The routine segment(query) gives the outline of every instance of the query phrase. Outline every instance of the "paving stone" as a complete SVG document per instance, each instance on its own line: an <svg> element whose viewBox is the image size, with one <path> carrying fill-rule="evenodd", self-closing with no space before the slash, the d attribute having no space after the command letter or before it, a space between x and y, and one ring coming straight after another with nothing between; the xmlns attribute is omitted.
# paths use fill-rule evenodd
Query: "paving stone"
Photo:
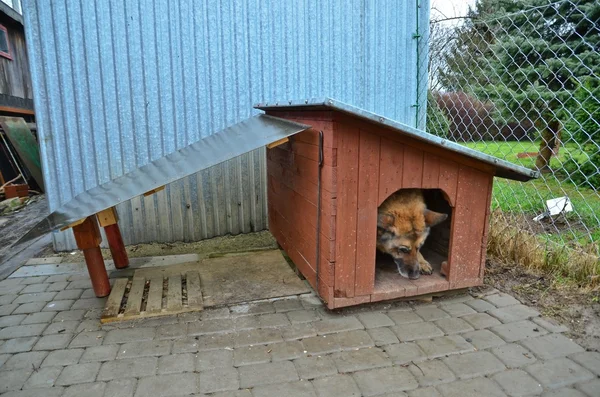
<svg viewBox="0 0 600 397"><path fill-rule="evenodd" d="M542 394L541 396L544 397L589 397L577 390L569 388L562 388L564 389L556 390L552 390ZM593 397L592 393L589 396ZM598 387L600 387L600 383L599 382ZM597 390L599 389L594 389Z"/></svg>
<svg viewBox="0 0 600 397"><path fill-rule="evenodd" d="M587 394L587 396L592 397L597 397L598 393L598 390L600 390L600 381L599 379L595 379L595 380L581 384L577 386L581 391Z"/></svg>
<svg viewBox="0 0 600 397"><path fill-rule="evenodd" d="M96 296L94 290L91 288L87 288L86 290L85 288L81 296L82 299L96 298Z"/></svg>
<svg viewBox="0 0 600 397"><path fill-rule="evenodd" d="M391 329L386 327L380 328L375 328L367 330L368 333L376 346L383 346L391 344L395 344L399 343L399 340Z"/></svg>
<svg viewBox="0 0 600 397"><path fill-rule="evenodd" d="M21 325L47 323L51 322L56 313L48 312L43 312L39 313L34 313L27 315L27 316L21 323Z"/></svg>
<svg viewBox="0 0 600 397"><path fill-rule="evenodd" d="M45 292L46 290L49 286L49 284L41 283L37 284L27 285L25 288L20 291L20 294L24 294L37 293Z"/></svg>
<svg viewBox="0 0 600 397"><path fill-rule="evenodd" d="M299 380L294 364L288 360L283 362L271 363L240 367L239 369L240 383L240 387L245 388L269 384L281 383L295 381Z"/></svg>
<svg viewBox="0 0 600 397"><path fill-rule="evenodd" d="M440 309L434 306L430 307L416 308L415 313L425 321L433 321L441 319L450 317L447 313Z"/></svg>
<svg viewBox="0 0 600 397"><path fill-rule="evenodd" d="M282 299L272 302L276 312L287 312L297 310L302 310L303 308L301 301L297 298L291 298L287 299Z"/></svg>
<svg viewBox="0 0 600 397"><path fill-rule="evenodd" d="M97 380L102 381L127 378L152 376L156 373L158 360L156 357L146 357L142 358L117 360L103 363L97 378Z"/></svg>
<svg viewBox="0 0 600 397"><path fill-rule="evenodd" d="M338 332L355 330L364 328L360 321L354 316L348 316L350 317L345 317L320 321L313 323L318 335L325 335Z"/></svg>
<svg viewBox="0 0 600 397"><path fill-rule="evenodd" d="M91 283L90 279L85 277L85 275L82 275L82 277L77 279L77 277L70 277L70 280L72 280L66 288L67 289L87 289L90 287Z"/></svg>
<svg viewBox="0 0 600 397"><path fill-rule="evenodd" d="M44 281L48 283L63 282L68 282L69 278L72 275L68 274L61 274L57 275L50 276Z"/></svg>
<svg viewBox="0 0 600 397"><path fill-rule="evenodd" d="M75 310L78 309L95 309L93 308L103 309L106 303L106 298L92 298L82 299L80 298L74 302L71 308Z"/></svg>
<svg viewBox="0 0 600 397"><path fill-rule="evenodd" d="M453 317L451 318L446 318L434 321L435 325L439 327L444 333L448 335L467 332L473 330L474 328L462 319Z"/></svg>
<svg viewBox="0 0 600 397"><path fill-rule="evenodd" d="M466 315L478 313L474 309L470 307L463 303L453 303L451 304L445 304L440 306L442 310L446 312L452 317L460 317Z"/></svg>
<svg viewBox="0 0 600 397"><path fill-rule="evenodd" d="M4 342L4 344L0 345L0 354L9 353L17 353L30 351L38 340L38 337L28 337L24 338L18 338L10 339Z"/></svg>
<svg viewBox="0 0 600 397"><path fill-rule="evenodd" d="M373 348L369 349L362 349L355 351L344 352L333 354L332 357L340 373L346 373L375 368L390 366L392 365L391 359L382 351L377 348Z"/></svg>
<svg viewBox="0 0 600 397"><path fill-rule="evenodd" d="M468 332L461 335L463 338L474 346L479 350L487 349L493 347L504 345L505 341L492 332L485 329L472 332Z"/></svg>
<svg viewBox="0 0 600 397"><path fill-rule="evenodd" d="M404 324L391 328L395 333L401 342L410 341L421 339L426 339L444 335L444 332L437 327L434 323L430 322L423 322L419 323Z"/></svg>
<svg viewBox="0 0 600 397"><path fill-rule="evenodd" d="M541 385L524 371L519 369L504 371L493 376L493 378L502 388L505 392L511 396L523 396L536 394L540 394L543 390Z"/></svg>
<svg viewBox="0 0 600 397"><path fill-rule="evenodd" d="M133 342L148 341L152 340L155 334L156 329L147 327L143 328L141 327L137 328L122 329L110 330L104 338L104 344L123 343Z"/></svg>
<svg viewBox="0 0 600 397"><path fill-rule="evenodd" d="M229 367L233 365L233 350L213 350L211 351L207 351L201 352L196 355L196 369L199 371L204 371L209 370L214 368Z"/></svg>
<svg viewBox="0 0 600 397"><path fill-rule="evenodd" d="M26 311L13 313L17 310L16 309L20 307L19 304L13 303L9 304L3 305L0 306L0 316L6 316L12 313L15 314L32 313L36 311ZM20 305L23 306L25 305Z"/></svg>
<svg viewBox="0 0 600 397"><path fill-rule="evenodd" d="M253 387L252 394L256 397L272 397L276 396L297 397L317 397L310 381L300 381L281 384Z"/></svg>
<svg viewBox="0 0 600 397"><path fill-rule="evenodd" d="M307 380L333 375L338 373L337 368L331 357L327 356L314 356L310 357L303 357L293 361L294 363L300 379L309 379Z"/></svg>
<svg viewBox="0 0 600 397"><path fill-rule="evenodd" d="M423 319L420 317L413 311L401 310L403 311L391 311L387 313L388 317L394 321L398 325L408 324L415 323L423 322Z"/></svg>
<svg viewBox="0 0 600 397"><path fill-rule="evenodd" d="M35 277L30 277L22 278L21 284L25 284L27 285L31 284L42 283L46 281L48 277L46 276L37 276Z"/></svg>
<svg viewBox="0 0 600 397"><path fill-rule="evenodd" d="M454 355L443 359L445 364L461 379L466 379L483 376L495 373L506 369L505 365L501 362L492 354L486 351L482 351L460 355Z"/></svg>
<svg viewBox="0 0 600 397"><path fill-rule="evenodd" d="M508 368L517 368L534 363L537 360L533 354L523 347L517 344L508 344L491 349L492 353L496 355Z"/></svg>
<svg viewBox="0 0 600 397"><path fill-rule="evenodd" d="M563 357L584 351L583 348L562 334L551 334L535 338L524 339L521 344L535 354L539 359L549 359Z"/></svg>
<svg viewBox="0 0 600 397"><path fill-rule="evenodd" d="M197 335L215 334L232 332L234 328L234 320L227 318L223 319L206 320L190 323L188 323L188 335L194 336Z"/></svg>
<svg viewBox="0 0 600 397"><path fill-rule="evenodd" d="M41 302L34 302L23 304L22 304L11 313L13 314L28 314L40 312L45 306L47 302L43 301L39 301ZM1 311L2 311L0 307L0 315L2 315ZM13 304L9 305L7 306L12 306Z"/></svg>
<svg viewBox="0 0 600 397"><path fill-rule="evenodd" d="M54 350L66 348L70 342L73 338L73 334L61 333L63 334L48 335L41 337L37 342L33 348L33 350Z"/></svg>
<svg viewBox="0 0 600 397"><path fill-rule="evenodd" d="M74 348L79 347L83 347L96 346L101 345L106 334L106 332L102 331L94 331L92 332L82 332L76 336L70 344L69 347Z"/></svg>
<svg viewBox="0 0 600 397"><path fill-rule="evenodd" d="M79 309L81 310L71 310L63 311L59 312L53 320L55 322L78 321L84 320L83 319L85 315L86 311L87 310L83 310Z"/></svg>
<svg viewBox="0 0 600 397"><path fill-rule="evenodd" d="M315 329L312 323L306 323L302 324L296 324L290 327L282 328L281 331L282 338L286 341L302 339L316 336L317 334Z"/></svg>
<svg viewBox="0 0 600 397"><path fill-rule="evenodd" d="M185 318L184 322L186 322L188 318L191 319L195 318L197 320L191 320L193 321L200 320L204 321L205 320L216 319L227 318L231 317L230 313L229 308L225 307L219 308L206 308L200 312L195 312L185 313L179 316L180 320Z"/></svg>
<svg viewBox="0 0 600 397"><path fill-rule="evenodd" d="M548 333L546 330L531 321L526 320L517 322L499 325L489 328L507 342L513 342L529 338L542 336Z"/></svg>
<svg viewBox="0 0 600 397"><path fill-rule="evenodd" d="M581 365L595 374L600 377L600 352L589 352L583 352L579 353L569 356L570 359Z"/></svg>
<svg viewBox="0 0 600 397"><path fill-rule="evenodd" d="M168 374L188 372L195 372L195 356L190 353L182 353L184 354L179 354L163 356L159 358L158 365L158 374Z"/></svg>
<svg viewBox="0 0 600 397"><path fill-rule="evenodd" d="M15 370L20 369L39 368L42 362L48 353L46 352L26 352L20 353L14 355L6 361L2 367L2 370Z"/></svg>
<svg viewBox="0 0 600 397"><path fill-rule="evenodd" d="M66 311L74 307L75 300L54 300L52 301L47 303L42 310L46 312L53 312Z"/></svg>
<svg viewBox="0 0 600 397"><path fill-rule="evenodd" d="M408 392L407 396L410 397L444 397L433 387L427 387L425 388L420 388L415 390L409 391Z"/></svg>
<svg viewBox="0 0 600 397"><path fill-rule="evenodd" d="M559 323L555 320L550 318L544 317L537 317L532 319L533 322L541 326L551 333L561 333L569 331L569 328Z"/></svg>
<svg viewBox="0 0 600 397"><path fill-rule="evenodd" d="M24 384L32 372L32 369L27 369L25 370L21 370L11 371L7 370L3 371L0 371L0 393L21 389Z"/></svg>
<svg viewBox="0 0 600 397"><path fill-rule="evenodd" d="M67 350L56 350L49 353L42 363L42 367L51 366L65 366L73 364L76 364L83 353L83 349L69 349Z"/></svg>
<svg viewBox="0 0 600 397"><path fill-rule="evenodd" d="M132 358L138 357L157 356L166 355L170 354L171 348L171 341L165 340L161 341L152 341L136 342L126 343L120 346L117 356L117 359Z"/></svg>
<svg viewBox="0 0 600 397"><path fill-rule="evenodd" d="M154 396L158 397L190 395L197 392L197 380L195 374L171 374L169 375L160 375L146 378L142 378L139 380L135 396L140 397Z"/></svg>
<svg viewBox="0 0 600 397"><path fill-rule="evenodd" d="M57 292L61 292L66 289L67 285L68 287L68 282L66 281L62 281L58 282L54 282L46 284L48 285L47 291L49 292L53 291Z"/></svg>
<svg viewBox="0 0 600 397"><path fill-rule="evenodd" d="M322 336L316 336L308 338L303 339L302 342L304 349L308 354L317 355L321 355L336 352L342 350L338 343L332 335L324 335Z"/></svg>
<svg viewBox="0 0 600 397"><path fill-rule="evenodd" d="M337 397L341 396L348 397L360 397L361 393L353 378L349 375L343 375L341 374L328 377L320 378L313 381L313 385L319 397Z"/></svg>
<svg viewBox="0 0 600 397"><path fill-rule="evenodd" d="M546 387L553 389L564 387L578 382L582 382L594 378L593 374L584 368L572 361L566 358L561 358L533 364L525 368L526 371Z"/></svg>
<svg viewBox="0 0 600 397"><path fill-rule="evenodd" d="M506 395L496 383L487 378L475 378L477 379L464 380L437 386L438 389L444 397L506 397Z"/></svg>
<svg viewBox="0 0 600 397"><path fill-rule="evenodd" d="M466 321L473 326L476 330L488 328L494 326L502 324L499 320L493 317L486 313L476 313L474 314L466 315L461 318Z"/></svg>
<svg viewBox="0 0 600 397"><path fill-rule="evenodd" d="M467 305L472 308L476 311L482 313L497 308L494 305L482 299L475 299L464 303Z"/></svg>
<svg viewBox="0 0 600 397"><path fill-rule="evenodd" d="M235 368L218 368L206 371L200 373L199 382L199 386L200 392L206 393L210 393L226 391L234 391L238 389L240 385L240 381L238 381L238 373ZM246 369L251 367L242 367Z"/></svg>
<svg viewBox="0 0 600 397"><path fill-rule="evenodd" d="M86 383L73 385L66 388L63 397L77 397L81 396L92 397L101 397L105 395L106 384L102 382L98 382L94 383Z"/></svg>
<svg viewBox="0 0 600 397"><path fill-rule="evenodd" d="M418 388L418 384L416 380L406 368L398 367L390 367L358 372L354 373L353 376L364 397L369 396L380 395L384 393L414 389Z"/></svg>
<svg viewBox="0 0 600 397"><path fill-rule="evenodd" d="M456 378L450 369L440 360L430 360L417 363L413 362L408 368L421 386L430 386L454 381Z"/></svg>
<svg viewBox="0 0 600 397"><path fill-rule="evenodd" d="M275 313L273 314L266 314L257 316L260 329L261 328L267 328L284 327L290 325L290 323L287 317L284 313Z"/></svg>
<svg viewBox="0 0 600 397"><path fill-rule="evenodd" d="M392 360L393 360L394 364L401 365L414 361L419 361L425 358L425 354L419 347L416 343L412 342L403 343L388 345L384 347L385 351Z"/></svg>
<svg viewBox="0 0 600 397"><path fill-rule="evenodd" d="M357 316L360 322L363 324L365 328L369 329L373 328L386 327L395 325L394 321L387 316L386 314L377 312L364 312L366 313L361 313Z"/></svg>
<svg viewBox="0 0 600 397"><path fill-rule="evenodd" d="M354 350L359 348L370 347L374 346L374 342L366 331L362 330L355 330L357 331L342 332L332 335L342 350Z"/></svg>
<svg viewBox="0 0 600 397"><path fill-rule="evenodd" d="M100 368L100 363L87 363L83 364L77 364L64 367L64 368L56 382L57 385L68 385L93 382L96 378L96 374L97 375Z"/></svg>
<svg viewBox="0 0 600 397"><path fill-rule="evenodd" d="M517 305L521 303L513 297L507 294L503 293L499 293L486 296L484 299L488 302L492 304L497 307L504 307L508 306Z"/></svg>
<svg viewBox="0 0 600 397"><path fill-rule="evenodd" d="M286 313L289 320L292 324L306 323L320 320L320 318L315 310L297 310L295 311L291 311Z"/></svg>
<svg viewBox="0 0 600 397"><path fill-rule="evenodd" d="M240 331L236 333L235 338L235 347L240 347L261 344L268 344L273 343L282 342L283 340L281 333L278 329L253 329L255 330Z"/></svg>
<svg viewBox="0 0 600 397"><path fill-rule="evenodd" d="M75 300L79 299L83 291L84 290L74 289L72 290L62 290L58 292L54 299L58 301L69 300L74 302Z"/></svg>
<svg viewBox="0 0 600 397"><path fill-rule="evenodd" d="M20 314L18 315L8 315L1 317L0 318L0 328L9 327L18 325L28 316L24 314Z"/></svg>
<svg viewBox="0 0 600 397"><path fill-rule="evenodd" d="M187 353L194 353L199 351L199 345L197 337L186 337L188 338L179 339L174 341L172 350L172 354Z"/></svg>
<svg viewBox="0 0 600 397"><path fill-rule="evenodd" d="M79 362L83 363L88 362L100 362L112 360L116 359L117 353L119 349L119 345L103 345L101 346L94 346L86 348L81 357Z"/></svg>
<svg viewBox="0 0 600 397"><path fill-rule="evenodd" d="M103 328L99 322L99 320L82 320L84 321L80 322L76 329L75 333L80 334L78 333L84 332L99 331ZM104 328L108 329L109 326L105 326Z"/></svg>
<svg viewBox="0 0 600 397"><path fill-rule="evenodd" d="M524 320L536 317L540 315L538 311L534 309L527 306L520 304L499 308L488 311L489 314L495 317L504 323L516 322L517 321Z"/></svg>
<svg viewBox="0 0 600 397"><path fill-rule="evenodd" d="M53 387L57 379L63 368L59 366L57 367L46 367L40 368L33 372L32 374L22 388L24 389Z"/></svg>
<svg viewBox="0 0 600 397"><path fill-rule="evenodd" d="M238 348L234 349L234 366L238 367L239 366L267 363L271 361L270 355L269 353L270 347L260 345L258 346L250 346Z"/></svg>
<svg viewBox="0 0 600 397"><path fill-rule="evenodd" d="M249 330L260 328L259 317L254 315L252 316L248 316L236 317L230 320L234 322L234 327L236 331ZM229 332L231 328L227 327L227 332Z"/></svg>
<svg viewBox="0 0 600 397"><path fill-rule="evenodd" d="M2 395L4 397L41 397L39 396L48 397L56 397L63 396L64 388L60 387L55 387L51 388L44 388L28 389L20 391L12 391Z"/></svg>
<svg viewBox="0 0 600 397"><path fill-rule="evenodd" d="M40 336L45 328L46 328L47 324L30 324L28 325L21 325L3 328L0 332L0 339L11 339L23 337Z"/></svg>
<svg viewBox="0 0 600 397"><path fill-rule="evenodd" d="M49 335L67 333L76 333L77 327L81 324L77 321L64 321L60 322L53 322L44 330L43 335Z"/></svg>
<svg viewBox="0 0 600 397"><path fill-rule="evenodd" d="M22 294L17 297L12 303L22 304L36 302L47 302L52 300L56 294L56 292L41 292L43 293L38 293Z"/></svg>
<svg viewBox="0 0 600 397"><path fill-rule="evenodd" d="M0 354L0 367L2 367L2 365L12 356L9 354Z"/></svg>
<svg viewBox="0 0 600 397"><path fill-rule="evenodd" d="M451 335L430 339L418 340L416 342L423 352L424 352L425 356L431 359L456 354L460 354L474 351L476 349L461 336L457 335Z"/></svg>
<svg viewBox="0 0 600 397"><path fill-rule="evenodd" d="M137 384L137 380L133 379L118 379L108 382L107 384L105 393L105 397L133 397L135 388Z"/></svg>
<svg viewBox="0 0 600 397"><path fill-rule="evenodd" d="M8 305L12 303L16 298L18 296L14 295L0 295L0 306Z"/></svg>
<svg viewBox="0 0 600 397"><path fill-rule="evenodd" d="M188 330L187 328L188 324L186 323L181 324L180 322L176 324L164 325L157 327L155 339L175 339L182 338L186 336Z"/></svg>
<svg viewBox="0 0 600 397"><path fill-rule="evenodd" d="M275 308L271 302L259 302L257 303L247 304L243 304L230 307L229 309L232 316L240 316L258 314L275 313Z"/></svg>
<svg viewBox="0 0 600 397"><path fill-rule="evenodd" d="M210 396L213 397L252 397L252 393L248 388L244 390L230 391L211 394Z"/></svg>
<svg viewBox="0 0 600 397"><path fill-rule="evenodd" d="M271 358L273 362L287 360L291 360L299 358L305 355L304 351L304 347L300 341L288 341L286 342L269 345L269 349L271 350Z"/></svg>

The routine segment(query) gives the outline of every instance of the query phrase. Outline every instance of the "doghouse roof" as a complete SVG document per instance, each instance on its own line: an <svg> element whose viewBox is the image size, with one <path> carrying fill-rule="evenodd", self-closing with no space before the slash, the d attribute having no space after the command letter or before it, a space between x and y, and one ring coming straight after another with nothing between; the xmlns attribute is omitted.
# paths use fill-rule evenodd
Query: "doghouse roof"
<svg viewBox="0 0 600 397"><path fill-rule="evenodd" d="M255 105L255 108L265 111L270 110L308 111L323 110L336 110L356 117L385 128L390 131L405 135L429 144L443 148L448 151L463 155L490 165L494 167L494 176L519 181L527 181L539 177L539 172L520 166L499 158L492 156L420 130L376 114L330 98L313 99L296 101L272 102Z"/></svg>

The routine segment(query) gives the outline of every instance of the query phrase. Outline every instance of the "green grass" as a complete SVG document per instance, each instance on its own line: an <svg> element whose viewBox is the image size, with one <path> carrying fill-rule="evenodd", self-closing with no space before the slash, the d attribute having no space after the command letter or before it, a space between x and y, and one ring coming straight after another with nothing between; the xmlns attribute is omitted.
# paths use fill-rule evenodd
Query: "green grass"
<svg viewBox="0 0 600 397"><path fill-rule="evenodd" d="M551 158L551 168L556 171L552 174L544 174L538 179L523 183L499 178L495 178L493 193L493 208L499 208L508 213L525 214L530 222L535 215L542 213L545 209L545 201L552 198L567 196L571 199L574 210L566 216L572 228L567 227L559 233L542 233L538 234L539 239L562 243L584 245L600 242L600 195L594 190L578 187L568 181L562 169L562 164L572 157L579 160L587 159L587 155L573 143L560 147L559 156ZM517 154L524 152L537 152L540 144L536 142L474 142L465 144L466 146L528 168L534 168L535 157L518 159Z"/></svg>

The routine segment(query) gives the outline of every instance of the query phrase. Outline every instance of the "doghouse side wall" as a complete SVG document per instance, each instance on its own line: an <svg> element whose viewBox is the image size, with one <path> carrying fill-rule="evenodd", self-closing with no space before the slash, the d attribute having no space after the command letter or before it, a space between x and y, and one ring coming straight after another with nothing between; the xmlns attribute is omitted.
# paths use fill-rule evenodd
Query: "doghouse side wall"
<svg viewBox="0 0 600 397"><path fill-rule="evenodd" d="M318 181L319 131L323 130L323 149L324 159L321 174L321 205L319 287L319 295L330 303L333 292L336 232L337 150L337 143L334 137L331 111L322 112L273 112L268 114L311 125L313 128L291 137L289 142L267 151L268 204L269 222L269 229L279 243L311 285L316 289L316 246Z"/></svg>
<svg viewBox="0 0 600 397"><path fill-rule="evenodd" d="M338 190L336 230L336 250L334 298L356 299L374 292L376 227L377 207L390 195L401 188L441 188L454 211L451 228L452 234L449 263L448 285L444 289L480 284L485 255L487 227L493 174L492 169L472 159L423 143L373 124L335 112L334 117L334 134L338 141L337 161L338 167L337 172ZM419 290L431 292L428 279L424 277L411 283Z"/></svg>

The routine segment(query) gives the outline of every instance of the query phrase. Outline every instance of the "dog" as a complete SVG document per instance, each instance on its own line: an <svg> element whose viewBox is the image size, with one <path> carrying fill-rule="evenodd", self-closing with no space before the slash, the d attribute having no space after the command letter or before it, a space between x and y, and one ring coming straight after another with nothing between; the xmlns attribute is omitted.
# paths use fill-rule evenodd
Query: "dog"
<svg viewBox="0 0 600 397"><path fill-rule="evenodd" d="M422 192L418 189L404 189L393 194L384 201L378 209L377 234L377 250L392 256L397 267L399 274L403 277L411 279L418 279L421 273L426 274L431 274L433 270L431 266L423 257L420 250L429 234L430 228L439 224L448 218L448 214L438 213L427 209Z"/></svg>

